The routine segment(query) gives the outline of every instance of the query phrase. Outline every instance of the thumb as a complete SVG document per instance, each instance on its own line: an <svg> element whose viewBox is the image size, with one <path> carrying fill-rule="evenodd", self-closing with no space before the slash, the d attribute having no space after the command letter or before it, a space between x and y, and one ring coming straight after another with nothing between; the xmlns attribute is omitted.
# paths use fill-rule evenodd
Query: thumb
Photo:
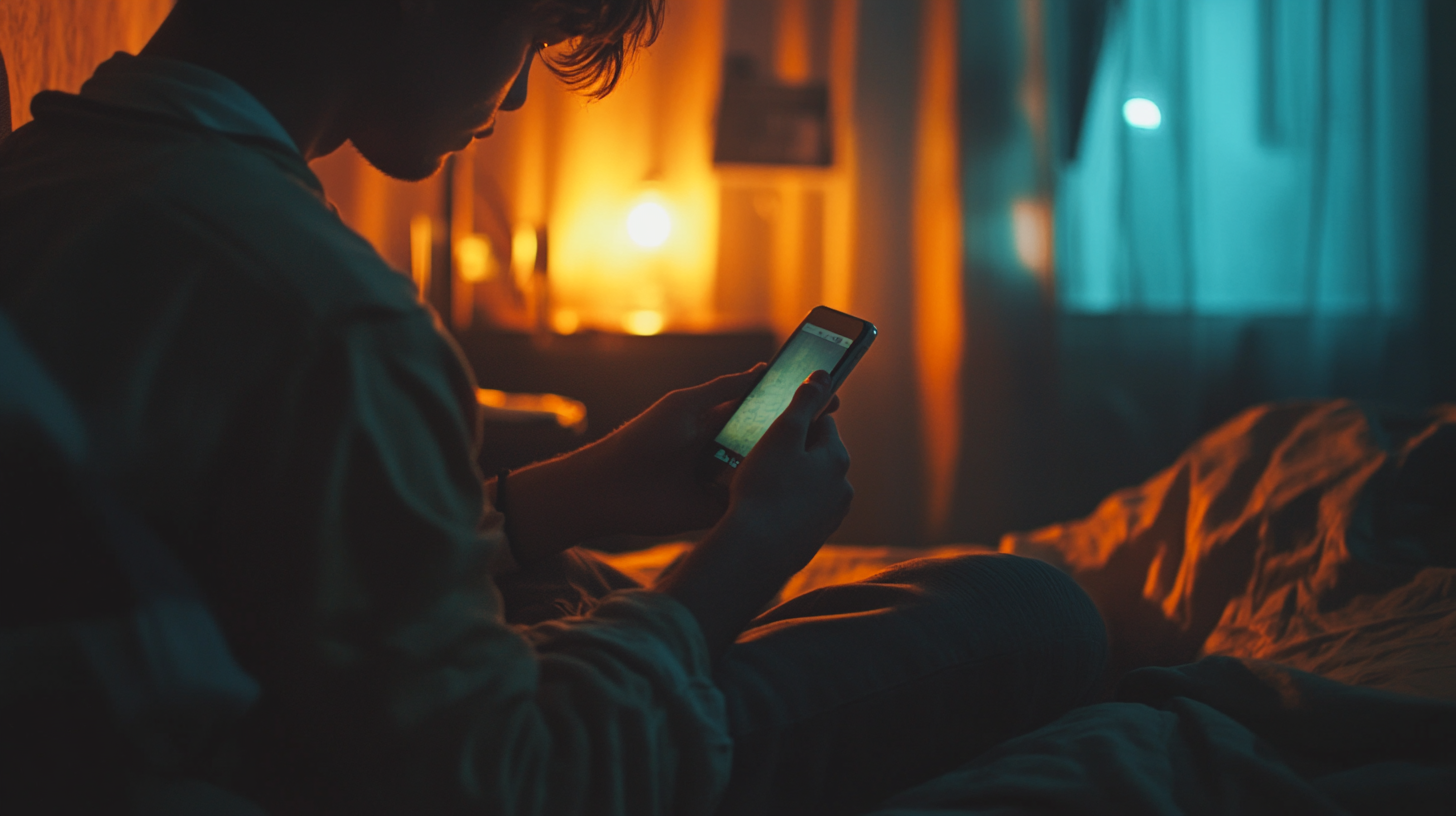
<svg viewBox="0 0 1456 816"><path fill-rule="evenodd" d="M763 437L767 438L783 436L803 447L811 424L825 406L829 398L829 377L826 371L820 370L811 373L796 391L789 405L770 427Z"/></svg>

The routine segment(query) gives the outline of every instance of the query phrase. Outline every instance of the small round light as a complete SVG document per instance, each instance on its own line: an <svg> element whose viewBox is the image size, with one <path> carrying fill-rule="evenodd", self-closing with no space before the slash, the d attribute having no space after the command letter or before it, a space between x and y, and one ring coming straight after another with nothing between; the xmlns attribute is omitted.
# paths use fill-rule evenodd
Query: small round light
<svg viewBox="0 0 1456 816"><path fill-rule="evenodd" d="M661 312L654 310L638 310L626 314L623 321L623 327L630 334L642 336L648 336L660 333L665 326L665 317Z"/></svg>
<svg viewBox="0 0 1456 816"><path fill-rule="evenodd" d="M574 334L580 327L581 322L578 313L569 309L556 310L552 317L552 327L557 334L566 335Z"/></svg>
<svg viewBox="0 0 1456 816"><path fill-rule="evenodd" d="M653 201L647 201L639 204L630 211L627 220L627 229L629 236L634 243L643 248L655 248L661 246L669 236L672 226L670 215L662 205Z"/></svg>
<svg viewBox="0 0 1456 816"><path fill-rule="evenodd" d="M465 282L476 283L489 279L494 271L493 267L490 242L484 236L473 234L464 236L456 243L456 258L459 275Z"/></svg>
<svg viewBox="0 0 1456 816"><path fill-rule="evenodd" d="M1152 130L1160 127L1162 120L1162 115L1158 106L1151 100L1144 98L1136 97L1127 100L1123 106L1123 117L1128 125L1140 129Z"/></svg>

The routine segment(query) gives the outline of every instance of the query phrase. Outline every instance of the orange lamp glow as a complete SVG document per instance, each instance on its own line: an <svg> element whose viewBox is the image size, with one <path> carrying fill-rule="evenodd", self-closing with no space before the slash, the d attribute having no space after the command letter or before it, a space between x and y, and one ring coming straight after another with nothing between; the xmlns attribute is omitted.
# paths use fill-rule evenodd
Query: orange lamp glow
<svg viewBox="0 0 1456 816"><path fill-rule="evenodd" d="M525 290L535 269L539 247L536 229L528 225L520 225L513 230L511 253L513 274L518 288Z"/></svg>
<svg viewBox="0 0 1456 816"><path fill-rule="evenodd" d="M425 298L430 286L431 266L431 257L433 250L432 221L429 215L419 214L410 221L410 229L411 275L415 283L421 299Z"/></svg>
<svg viewBox="0 0 1456 816"><path fill-rule="evenodd" d="M632 335L648 336L660 333L665 325L665 318L661 311L646 309L628 312L623 319L623 329Z"/></svg>
<svg viewBox="0 0 1456 816"><path fill-rule="evenodd" d="M657 202L648 200L640 203L631 210L627 219L627 230L630 237L637 246L649 249L660 247L668 238L672 230L672 219L666 208Z"/></svg>
<svg viewBox="0 0 1456 816"><path fill-rule="evenodd" d="M513 393L490 389L477 388L477 402L482 408L489 409L489 417L495 421L514 422L529 422L548 415L561 427L582 433L586 430L587 411L585 405L579 401L548 393Z"/></svg>
<svg viewBox="0 0 1456 816"><path fill-rule="evenodd" d="M490 243L483 235L472 234L461 237L456 244L456 260L460 277L467 282L474 283L486 280L493 276L494 267Z"/></svg>
<svg viewBox="0 0 1456 816"><path fill-rule="evenodd" d="M574 334L580 327L581 322L579 314L575 310L567 309L559 309L552 316L552 328L558 334L567 335Z"/></svg>

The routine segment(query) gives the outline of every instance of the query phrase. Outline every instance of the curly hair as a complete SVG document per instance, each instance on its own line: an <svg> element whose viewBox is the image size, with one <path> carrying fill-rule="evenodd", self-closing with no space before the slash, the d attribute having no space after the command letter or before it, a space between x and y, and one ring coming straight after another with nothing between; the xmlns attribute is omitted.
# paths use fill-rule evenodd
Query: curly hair
<svg viewBox="0 0 1456 816"><path fill-rule="evenodd" d="M496 12L529 7L568 37L568 43L561 54L543 54L543 63L571 89L597 100L605 97L616 87L635 52L652 44L657 38L663 22L666 0L493 0L452 0L459 4ZM276 24L278 15L297 15L302 13L335 14L348 9L356 0L177 0L176 5L185 6L231 25L251 19Z"/></svg>
<svg viewBox="0 0 1456 816"><path fill-rule="evenodd" d="M651 45L658 37L663 21L665 0L534 0L537 6L570 40L564 53L543 56L543 63L570 88L594 99L604 98L615 88L622 76L626 65L638 50Z"/></svg>

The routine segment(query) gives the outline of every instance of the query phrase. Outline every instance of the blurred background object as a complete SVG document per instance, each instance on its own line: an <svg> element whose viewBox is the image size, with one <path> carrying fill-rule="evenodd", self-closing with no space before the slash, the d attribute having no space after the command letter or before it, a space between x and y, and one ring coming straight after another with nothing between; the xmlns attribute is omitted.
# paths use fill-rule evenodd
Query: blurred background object
<svg viewBox="0 0 1456 816"><path fill-rule="evenodd" d="M493 426L482 465L514 466L602 435L665 392L764 360L811 306L822 303L874 320L882 338L845 387L839 426L854 456L855 506L835 540L884 547L982 540L1087 513L1099 498L1167 466L1194 438L1255 402L1342 396L1408 407L1456 399L1456 283L1452 217L1456 3L1431 0L685 0L669 3L666 29L610 98L590 104L565 92L547 71L533 71L528 104L422 184L396 182L371 169L349 146L313 165L344 218L417 285L461 343L484 389L565 396L585 406L583 436L556 422ZM9 61L16 124L39 87L73 89L111 49L139 47L169 5L168 0L8 0L0 9L0 47Z"/></svg>

